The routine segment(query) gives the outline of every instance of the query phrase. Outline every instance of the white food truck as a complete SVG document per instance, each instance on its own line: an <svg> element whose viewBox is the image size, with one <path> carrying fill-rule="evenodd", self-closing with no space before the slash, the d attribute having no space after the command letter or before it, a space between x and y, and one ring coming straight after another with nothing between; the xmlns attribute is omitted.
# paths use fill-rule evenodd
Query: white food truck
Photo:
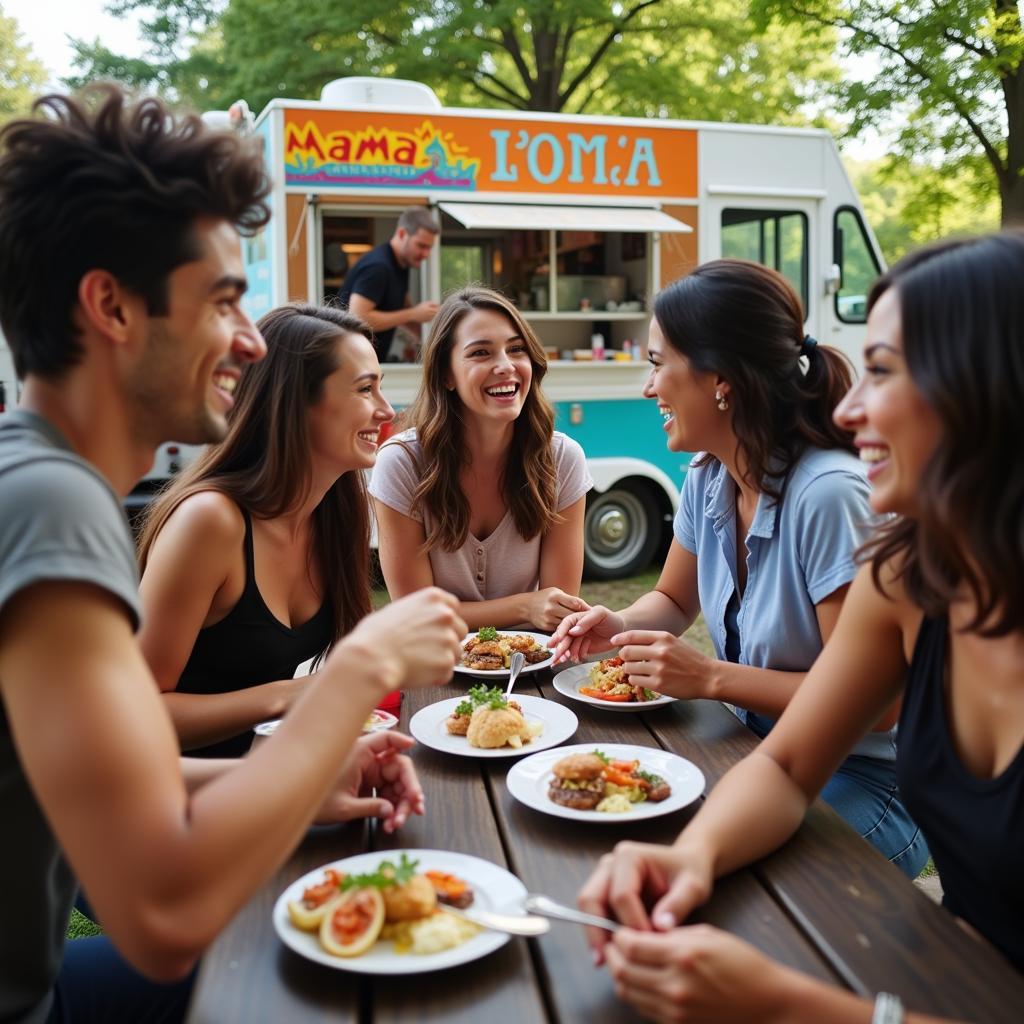
<svg viewBox="0 0 1024 1024"><path fill-rule="evenodd" d="M435 299L470 281L500 289L517 303L547 349L550 365L543 387L557 409L557 427L582 443L596 484L588 499L585 545L588 575L611 579L644 568L667 539L689 455L668 452L655 404L640 395L647 370L644 346L651 298L661 286L719 255L753 259L780 270L803 298L807 332L859 360L867 290L883 261L830 134L814 129L445 108L422 83L352 77L328 84L319 101L273 100L254 121L273 178L272 221L258 236L243 242L250 286L245 302L254 318L286 300L330 301L360 256L390 237L401 209L418 204L432 209L441 225L440 240L411 283L412 301ZM410 403L421 379L414 349L397 339L386 372L385 393L398 409ZM150 479L167 476L186 454L172 447L161 452ZM9 400L13 397L13 372L3 351L0 369Z"/></svg>

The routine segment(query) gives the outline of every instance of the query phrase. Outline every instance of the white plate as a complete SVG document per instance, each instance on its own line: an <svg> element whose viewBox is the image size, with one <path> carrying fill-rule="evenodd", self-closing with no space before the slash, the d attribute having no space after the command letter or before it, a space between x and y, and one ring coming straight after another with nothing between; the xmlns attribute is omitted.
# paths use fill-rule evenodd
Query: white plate
<svg viewBox="0 0 1024 1024"><path fill-rule="evenodd" d="M589 685L591 669L598 663L588 662L577 665L558 673L552 678L556 691L570 698L605 710L617 712L639 712L653 709L675 702L676 698L663 695L652 701L640 702L614 702L590 697L579 692L579 686Z"/></svg>
<svg viewBox="0 0 1024 1024"><path fill-rule="evenodd" d="M362 956L350 958L331 956L320 944L316 932L304 932L294 927L289 920L287 902L300 898L306 888L322 881L325 868L332 867L344 873L366 873L374 871L382 860L397 862L403 853L419 862L418 871L437 870L453 874L467 881L474 890L474 907L494 911L521 912L526 889L520 880L503 868L485 860L459 853L426 849L385 851L363 854L321 866L291 884L276 901L273 911L273 923L278 935L287 946L306 958L339 970L371 974L414 974L434 971L466 963L484 956L503 946L511 938L506 934L485 929L463 944L436 954L397 954L393 942L380 940Z"/></svg>
<svg viewBox="0 0 1024 1024"><path fill-rule="evenodd" d="M395 715L380 709L374 709L368 717L361 730L364 734L387 730L397 725L398 719ZM284 719L279 719L260 723L253 727L253 731L259 736L271 736L277 729Z"/></svg>
<svg viewBox="0 0 1024 1024"><path fill-rule="evenodd" d="M472 747L466 737L449 734L444 723L455 708L464 698L458 697L437 702L423 708L414 715L409 724L409 730L419 742L435 750L471 757L489 758L518 757L558 745L573 735L579 723L574 713L563 705L539 697L513 694L513 698L521 705L527 723L543 722L544 732L521 748L505 747L494 749Z"/></svg>
<svg viewBox="0 0 1024 1024"><path fill-rule="evenodd" d="M701 796L705 788L705 777L696 765L677 755L661 749L619 744L590 743L573 745L541 752L518 762L507 774L506 785L511 795L529 807L557 817L610 824L623 823L669 814L684 808ZM671 787L671 796L658 803L643 802L633 805L631 812L613 813L572 809L551 801L547 795L553 765L562 758L571 754L592 753L596 748L613 760L639 760L641 768L663 777Z"/></svg>
<svg viewBox="0 0 1024 1024"><path fill-rule="evenodd" d="M453 670L457 673L484 678L508 679L510 669L506 668L491 670L470 669L458 663ZM525 630L507 629L499 629L498 634L519 634L532 637L543 647L549 647L551 639L549 635L542 634ZM526 663L520 673L523 674L549 667L553 659L553 654L543 661L533 664ZM475 631L468 634L463 638L462 645L477 635Z"/></svg>

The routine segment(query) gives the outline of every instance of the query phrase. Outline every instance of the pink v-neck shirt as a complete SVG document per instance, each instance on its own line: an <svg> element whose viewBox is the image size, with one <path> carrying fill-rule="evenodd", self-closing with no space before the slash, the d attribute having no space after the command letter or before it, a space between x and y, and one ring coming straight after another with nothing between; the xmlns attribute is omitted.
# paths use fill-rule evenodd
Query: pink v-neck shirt
<svg viewBox="0 0 1024 1024"><path fill-rule="evenodd" d="M542 535L525 541L516 529L511 512L507 510L501 522L486 539L480 540L469 534L464 544L452 553L435 547L429 554L434 584L450 592L463 601L483 601L536 590L539 584L539 570ZM390 439L380 450L369 488L374 498L403 515L423 522L426 530L431 528L430 514L412 510L412 498L420 478L419 469L423 456L414 430L407 430ZM577 502L593 485L583 450L576 441L556 430L551 442L557 480L556 508L560 512Z"/></svg>

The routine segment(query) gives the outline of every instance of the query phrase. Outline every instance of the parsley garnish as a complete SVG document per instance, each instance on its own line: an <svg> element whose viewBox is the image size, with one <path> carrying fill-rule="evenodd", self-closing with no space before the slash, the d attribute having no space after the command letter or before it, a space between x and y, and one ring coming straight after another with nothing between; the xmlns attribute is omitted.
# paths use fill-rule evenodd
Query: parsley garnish
<svg viewBox="0 0 1024 1024"><path fill-rule="evenodd" d="M342 880L340 887L343 892L355 888L362 888L373 887L382 889L407 883L414 876L419 860L409 860L406 854L402 853L398 866L388 860L381 861L375 872L357 875L348 875Z"/></svg>
<svg viewBox="0 0 1024 1024"><path fill-rule="evenodd" d="M484 683L470 688L465 698L455 707L454 714L459 715L471 715L476 708L485 705L494 710L504 709L507 705L507 700L504 691L499 687L487 687Z"/></svg>
<svg viewBox="0 0 1024 1024"><path fill-rule="evenodd" d="M644 688L644 692L646 700L651 701L658 699L660 696L660 694L652 690Z"/></svg>
<svg viewBox="0 0 1024 1024"><path fill-rule="evenodd" d="M632 773L637 777L642 779L654 786L661 784L665 781L663 778L653 773L641 769L637 769Z"/></svg>
<svg viewBox="0 0 1024 1024"><path fill-rule="evenodd" d="M496 628L492 626L487 626L479 628L477 635L478 640L482 642L493 642L498 640L498 633Z"/></svg>
<svg viewBox="0 0 1024 1024"><path fill-rule="evenodd" d="M597 757L606 764L609 764L611 760L604 752L595 748L592 752Z"/></svg>

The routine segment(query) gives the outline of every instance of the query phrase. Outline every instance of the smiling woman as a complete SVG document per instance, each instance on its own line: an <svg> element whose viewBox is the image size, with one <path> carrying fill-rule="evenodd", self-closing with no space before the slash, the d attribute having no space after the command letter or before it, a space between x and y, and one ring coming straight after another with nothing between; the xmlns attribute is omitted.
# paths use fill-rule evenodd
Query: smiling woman
<svg viewBox="0 0 1024 1024"><path fill-rule="evenodd" d="M587 607L578 597L583 565L583 521L585 496L592 484L580 445L553 429L554 412L539 387L548 367L542 346L514 305L501 294L484 288L469 288L450 295L442 305L424 347L423 385L406 418L411 427L384 446L370 486L377 513L381 567L392 599L434 582L460 599L460 613L471 627L527 625L550 631L566 613Z"/></svg>
<svg viewBox="0 0 1024 1024"><path fill-rule="evenodd" d="M272 311L257 324L267 343L268 357L238 374L221 365L212 370L210 386L223 393L229 408L227 438L196 461L151 508L140 538L144 622L139 639L176 725L183 748L201 756L237 756L249 748L254 723L281 717L306 686L306 679L292 679L297 665L324 652L370 611L368 509L362 472L375 464L380 427L394 416L380 389L380 371L368 328L358 318L337 310L295 304Z"/></svg>

